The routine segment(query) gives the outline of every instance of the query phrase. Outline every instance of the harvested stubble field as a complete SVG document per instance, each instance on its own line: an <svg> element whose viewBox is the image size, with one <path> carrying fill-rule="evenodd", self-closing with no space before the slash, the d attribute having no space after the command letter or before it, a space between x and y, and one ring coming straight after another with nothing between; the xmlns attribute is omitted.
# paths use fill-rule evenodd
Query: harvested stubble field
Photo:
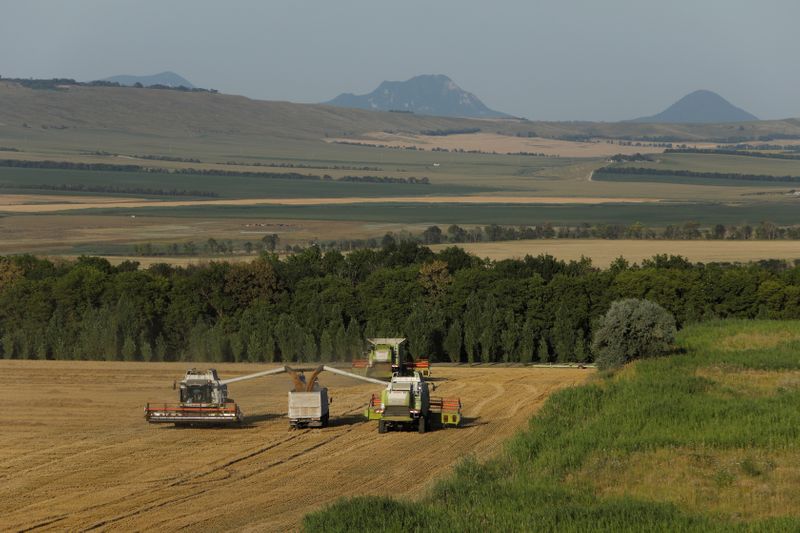
<svg viewBox="0 0 800 533"><path fill-rule="evenodd" d="M256 206L260 205L293 206L301 206L371 204L463 204L472 205L495 204L548 204L590 205L616 203L656 203L657 199L636 198L570 197L500 196L477 195L471 196L417 196L393 197L295 198L282 199L270 198L228 199L222 200L178 200L158 201L134 199L129 201L119 198L87 201L79 197L68 197L69 201L62 201L58 203L24 203L37 200L32 196L26 194L22 200L16 195L0 195L0 213L48 213L89 209L120 208L132 209L152 207L231 206Z"/></svg>
<svg viewBox="0 0 800 533"><path fill-rule="evenodd" d="M84 529L171 530L192 526L207 529L282 531L298 528L304 514L341 497L366 494L414 497L466 455L484 458L497 452L502 442L522 427L552 391L584 382L590 370L545 368L435 368L436 395L460 396L464 404L465 427L428 433L400 432L379 435L374 423L363 422L362 413L370 394L381 388L324 373L320 382L332 389L332 428L289 431L285 414L290 380L284 375L231 384L231 393L249 417L243 429L179 429L145 424L141 411L146 401L174 401L173 379L180 378L190 363L144 363L33 361L1 361L6 393L0 451L0 529L80 530ZM267 365L219 364L223 378L263 370Z"/></svg>
<svg viewBox="0 0 800 533"><path fill-rule="evenodd" d="M387 232L398 232L405 229L419 234L427 226L421 225L386 223L367 223L344 221L326 221L225 218L186 218L138 216L134 219L129 216L87 216L77 215L39 214L35 215L18 215L0 218L0 254L22 253L27 252L41 254L66 255L124 253L130 253L132 244L148 242L160 245L193 241L200 246L208 239L258 242L265 235L274 233L279 235L282 244L306 243L310 240L329 239L357 239L383 236ZM212 258L190 256L185 258L175 258L188 263L208 260ZM255 255L226 255L225 260L243 259L251 260ZM156 257L154 262L165 262Z"/></svg>

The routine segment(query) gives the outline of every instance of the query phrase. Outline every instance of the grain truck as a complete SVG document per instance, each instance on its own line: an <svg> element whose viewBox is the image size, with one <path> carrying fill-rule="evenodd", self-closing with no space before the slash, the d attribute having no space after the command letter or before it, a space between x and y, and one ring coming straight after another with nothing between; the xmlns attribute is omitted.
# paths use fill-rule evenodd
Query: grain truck
<svg viewBox="0 0 800 533"><path fill-rule="evenodd" d="M317 378L325 367L321 366L314 370L308 382L303 375L286 366L288 372L292 377L296 388L288 393L288 415L290 428L294 429L306 427L327 427L329 422L329 406L328 389L319 385Z"/></svg>

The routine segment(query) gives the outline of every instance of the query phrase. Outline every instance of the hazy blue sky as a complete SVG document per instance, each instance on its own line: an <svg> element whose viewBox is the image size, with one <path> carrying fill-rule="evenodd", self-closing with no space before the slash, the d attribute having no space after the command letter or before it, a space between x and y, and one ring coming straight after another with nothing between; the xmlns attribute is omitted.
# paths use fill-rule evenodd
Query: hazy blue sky
<svg viewBox="0 0 800 533"><path fill-rule="evenodd" d="M88 80L119 74L149 74L171 69L200 86L257 98L310 102L327 100L342 92L368 93L384 79L401 80L422 73L444 73L495 109L533 119L570 120L615 120L654 114L693 89L710 89L761 118L800 116L800 3L796 0L739 1L735 0L570 0L556 1L344 0L309 1L101 0L0 0L0 75L19 77L67 77Z"/></svg>

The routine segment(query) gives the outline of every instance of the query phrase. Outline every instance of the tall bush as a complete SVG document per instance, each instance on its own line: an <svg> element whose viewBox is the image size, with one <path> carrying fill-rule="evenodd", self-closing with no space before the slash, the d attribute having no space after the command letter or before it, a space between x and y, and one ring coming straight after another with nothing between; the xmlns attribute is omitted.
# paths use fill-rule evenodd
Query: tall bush
<svg viewBox="0 0 800 533"><path fill-rule="evenodd" d="M667 353L672 349L676 333L675 319L670 313L657 304L648 300L630 298L614 301L606 313L599 321L595 329L592 348L598 367L602 369L620 366L635 358L655 356Z"/></svg>

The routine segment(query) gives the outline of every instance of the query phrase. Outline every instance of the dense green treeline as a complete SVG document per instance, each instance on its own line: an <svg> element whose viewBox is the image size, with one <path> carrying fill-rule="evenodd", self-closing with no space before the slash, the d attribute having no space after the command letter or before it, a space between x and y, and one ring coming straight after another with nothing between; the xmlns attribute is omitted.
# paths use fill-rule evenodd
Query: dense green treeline
<svg viewBox="0 0 800 533"><path fill-rule="evenodd" d="M489 262L454 247L435 253L415 242L388 243L379 250L357 250L345 256L335 251L323 253L316 246L282 260L269 253L250 263L217 262L183 268L157 264L144 271L129 261L114 268L104 259L85 257L74 262L56 263L28 256L0 258L0 347L4 358L254 361L348 360L360 352L365 336L407 336L412 355L442 360L493 362L590 361L593 325L615 300L628 297L652 299L674 315L678 326L715 317L800 318L800 269L778 261L746 266L690 264L681 258L660 256L633 267L621 259L605 270L594 268L589 260L566 263L547 256Z"/></svg>
<svg viewBox="0 0 800 533"><path fill-rule="evenodd" d="M420 184L429 186L430 182L427 176L419 177L411 176L405 177L364 175L366 176L347 175L334 178L330 175L305 174L294 172L277 172L228 170L201 168L180 168L150 167L133 164L101 163L91 163L43 160L39 161L8 159L0 159L0 167L31 169L49 169L95 171L120 172L140 172L154 174L214 176L225 177L237 177L294 180L329 181L364 183Z"/></svg>
<svg viewBox="0 0 800 533"><path fill-rule="evenodd" d="M683 148L671 149L665 149L664 153L677 153L700 154L727 155L737 156L756 157L774 159L786 159L795 160L800 159L800 156L795 154L779 153L767 151L748 150L725 148L708 149L690 148ZM780 149L787 148L782 146Z"/></svg>
<svg viewBox="0 0 800 533"><path fill-rule="evenodd" d="M45 191L91 193L118 194L129 194L163 196L181 196L204 197L214 198L219 196L216 192L188 189L166 188L159 189L144 187L135 187L112 185L62 184L24 184L0 183L0 189L38 190Z"/></svg>

